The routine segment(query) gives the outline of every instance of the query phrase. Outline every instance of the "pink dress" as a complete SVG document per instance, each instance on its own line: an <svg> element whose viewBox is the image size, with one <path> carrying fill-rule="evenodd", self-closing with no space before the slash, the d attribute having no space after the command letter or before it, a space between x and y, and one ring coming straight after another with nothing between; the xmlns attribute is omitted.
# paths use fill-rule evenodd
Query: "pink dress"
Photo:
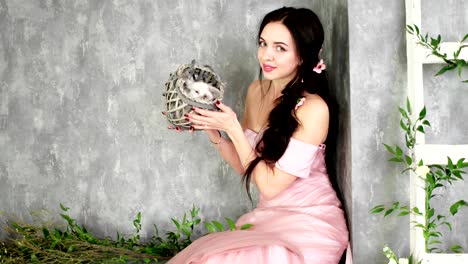
<svg viewBox="0 0 468 264"><path fill-rule="evenodd" d="M315 264L337 264L348 245L348 231L341 205L329 180L325 165L325 145L316 146L291 138L285 153L275 165L278 169L298 177L289 187L270 200L264 199L261 194L257 208L239 218L235 225L239 227L245 224L253 224L253 227L246 230L218 232L201 237L169 261L170 264L221 264L247 264L251 263L288 264L304 263ZM247 129L245 133L251 145L255 146L258 136L254 131ZM351 263L349 253L346 262Z"/></svg>

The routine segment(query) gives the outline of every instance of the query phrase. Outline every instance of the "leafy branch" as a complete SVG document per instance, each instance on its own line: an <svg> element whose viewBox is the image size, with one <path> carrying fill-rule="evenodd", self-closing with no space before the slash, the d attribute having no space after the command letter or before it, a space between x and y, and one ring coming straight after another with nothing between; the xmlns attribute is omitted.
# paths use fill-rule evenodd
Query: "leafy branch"
<svg viewBox="0 0 468 264"><path fill-rule="evenodd" d="M155 233L147 243L142 243L140 239L141 223L141 215L139 211L133 221L135 232L131 237L126 238L117 232L117 237L115 241L109 238L101 239L96 237L83 226L78 225L75 219L67 213L69 209L60 203L61 212L60 217L67 222L66 228L51 228L44 224L37 225L24 223L20 221L8 221L5 228L11 237L4 241L0 240L0 263L108 263L121 263L136 262L152 263L169 259L192 243L192 238L195 227L200 224L199 209L193 206L188 216L185 212L181 220L171 219L177 230L167 232L164 238L160 236L156 225L154 225ZM246 224L237 229L233 220L226 218L230 230L244 230L250 228L252 224ZM221 224L217 221L206 222L212 224L220 231L225 231ZM212 229L207 227L211 234Z"/></svg>
<svg viewBox="0 0 468 264"><path fill-rule="evenodd" d="M425 196L425 214L423 215L418 207L409 208L407 205L402 205L397 201L390 206L378 205L371 209L369 213L383 213L385 217L397 212L399 217L411 214L424 216L424 222L422 223L414 221L412 223L414 227L422 229L425 240L425 248L427 252L439 252L443 251L437 246L443 243L441 242L442 234L438 229L445 225L451 232L452 228L448 218L455 216L458 211L463 207L467 207L468 203L464 200L460 200L452 204L449 211L445 214L437 213L430 203L431 199L438 195L433 192L440 188L446 187L448 184L452 185L454 181L463 180L464 168L468 167L468 163L463 158L454 163L448 156L447 165L434 165L424 166L423 160L416 161L414 150L417 133L425 133L425 127L431 127L430 123L426 118L426 107L423 108L414 122L411 118L412 114L411 106L408 98L406 101L406 108L399 107L400 117L400 127L403 131L405 136L405 147L404 149L397 145L393 147L384 143L385 148L391 155L390 162L402 163L406 167L401 173L412 171L422 179L424 183ZM462 247L458 245L453 245L449 249L454 252L461 252Z"/></svg>
<svg viewBox="0 0 468 264"><path fill-rule="evenodd" d="M464 48L468 47L468 44L463 44L468 38L468 34L465 35L460 42L460 44L456 51L454 51L452 59L449 59L448 54L442 52L440 48L441 42L442 44L442 39L440 34L436 37L429 37L427 33L425 35L421 33L419 27L415 25L407 25L406 29L408 33L415 36L418 40L417 44L421 45L431 51L431 54L443 60L445 64L434 76L438 76L448 71L457 70L458 75L461 79L462 68L468 68L468 63L465 59L460 59L459 56L461 52ZM464 80L463 82L467 83L468 80Z"/></svg>

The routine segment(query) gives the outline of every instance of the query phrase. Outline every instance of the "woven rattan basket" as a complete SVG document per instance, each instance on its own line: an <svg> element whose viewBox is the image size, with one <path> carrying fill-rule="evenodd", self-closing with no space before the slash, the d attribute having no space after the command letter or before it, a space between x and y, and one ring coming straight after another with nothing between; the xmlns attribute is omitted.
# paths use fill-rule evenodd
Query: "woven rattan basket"
<svg viewBox="0 0 468 264"><path fill-rule="evenodd" d="M216 100L222 100L224 92L224 84L219 77L210 66L204 65L197 65L193 59L192 64L186 64L179 66L175 72L170 74L169 80L165 84L165 91L163 94L165 101L165 115L168 121L177 128L182 129L187 129L191 126L190 122L186 120L184 115L191 112L193 106L206 109L216 110L215 104Z"/></svg>

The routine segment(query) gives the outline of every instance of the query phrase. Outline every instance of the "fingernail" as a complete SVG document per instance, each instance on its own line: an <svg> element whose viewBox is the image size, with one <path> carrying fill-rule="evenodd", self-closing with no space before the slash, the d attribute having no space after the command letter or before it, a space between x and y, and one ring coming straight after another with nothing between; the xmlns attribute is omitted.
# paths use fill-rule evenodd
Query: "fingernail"
<svg viewBox="0 0 468 264"><path fill-rule="evenodd" d="M188 114L184 114L185 117L188 117Z"/></svg>
<svg viewBox="0 0 468 264"><path fill-rule="evenodd" d="M178 132L182 131L181 130L181 128L177 126L176 125L175 130Z"/></svg>
<svg viewBox="0 0 468 264"><path fill-rule="evenodd" d="M220 100L216 100L215 104L218 105L222 102L218 101Z"/></svg>
<svg viewBox="0 0 468 264"><path fill-rule="evenodd" d="M190 119L189 118L185 118L186 121L190 121Z"/></svg>
<svg viewBox="0 0 468 264"><path fill-rule="evenodd" d="M193 126L190 126L189 131L190 134L194 133L194 129Z"/></svg>
<svg viewBox="0 0 468 264"><path fill-rule="evenodd" d="M168 129L172 129L174 128L170 125L168 125L167 127Z"/></svg>
<svg viewBox="0 0 468 264"><path fill-rule="evenodd" d="M162 115L166 115L166 112L162 111L161 113Z"/></svg>

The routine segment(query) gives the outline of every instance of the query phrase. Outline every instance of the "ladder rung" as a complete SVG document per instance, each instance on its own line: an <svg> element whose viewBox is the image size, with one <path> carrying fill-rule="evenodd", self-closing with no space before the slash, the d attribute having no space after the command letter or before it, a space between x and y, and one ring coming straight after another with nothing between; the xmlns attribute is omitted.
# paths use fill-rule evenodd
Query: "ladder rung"
<svg viewBox="0 0 468 264"><path fill-rule="evenodd" d="M428 165L432 164L436 164L447 165L447 157L450 157L455 164L459 159L464 158L468 158L468 145L449 145L427 144L421 145L415 145L415 154L418 161L421 159L423 160L424 164Z"/></svg>
<svg viewBox="0 0 468 264"><path fill-rule="evenodd" d="M426 264L464 264L468 263L468 254L452 254L432 253L427 253L429 254L425 254L424 261L421 263Z"/></svg>
<svg viewBox="0 0 468 264"><path fill-rule="evenodd" d="M435 64L444 63L443 60L431 54L430 50L420 45L416 45L414 57L415 55L416 62L424 64ZM442 54L446 53L448 58L449 59L453 59L453 55L455 51L459 49L460 43L458 42L445 42L440 44L440 50ZM457 59L463 59L468 61L468 47L462 49ZM468 45L466 42L465 45Z"/></svg>

